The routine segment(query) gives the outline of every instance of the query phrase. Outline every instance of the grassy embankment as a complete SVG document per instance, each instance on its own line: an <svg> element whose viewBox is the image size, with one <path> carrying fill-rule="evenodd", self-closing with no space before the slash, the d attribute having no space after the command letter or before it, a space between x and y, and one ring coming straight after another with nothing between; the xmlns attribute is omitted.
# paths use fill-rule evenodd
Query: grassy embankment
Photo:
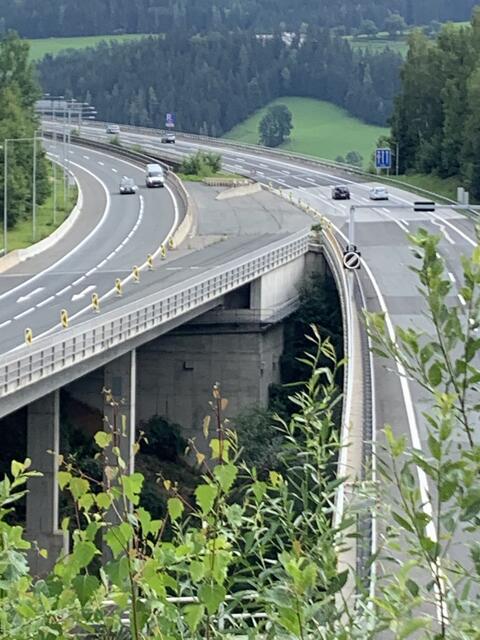
<svg viewBox="0 0 480 640"><path fill-rule="evenodd" d="M82 49L95 46L102 42L126 42L143 38L149 36L146 34L124 34L120 35L107 35L79 37L59 38L33 39L29 40L30 48L30 56L33 61L38 61L48 54L55 55L69 49Z"/></svg>
<svg viewBox="0 0 480 640"><path fill-rule="evenodd" d="M286 104L292 113L294 126L290 140L279 148L332 160L340 155L344 156L349 151L359 151L364 159L364 167L368 167L379 136L389 134L389 129L367 125L359 120L350 116L347 112L329 103L303 98L281 98L271 104L279 103ZM461 183L456 177L444 180L436 176L422 175L399 176L400 181L409 183L413 187L422 188L456 200L456 189ZM225 137L248 143L258 143L258 125L266 109L262 109L227 133Z"/></svg>
<svg viewBox="0 0 480 640"><path fill-rule="evenodd" d="M45 238L55 231L65 220L71 212L76 203L77 197L77 188L74 186L69 188L66 200L64 201L64 194L61 170L57 167L57 192L56 223L53 222L53 173L51 174L50 179L52 183L52 192L43 205L37 207L37 225L36 242ZM13 228L8 230L8 251L25 248L33 244L32 237L32 217L22 220ZM0 250L4 244L3 237L3 228L0 232Z"/></svg>
<svg viewBox="0 0 480 640"><path fill-rule="evenodd" d="M293 97L285 97L277 100L270 104L285 104L292 112L294 128L288 141L282 145L281 149L315 156L331 160L335 160L337 156L344 156L350 151L359 151L364 159L364 166L368 165L379 136L388 134L388 129L381 127L368 125L355 118L351 117L346 111L329 103L312 99ZM267 109L261 109L245 121L232 129L225 137L247 143L258 143L258 126Z"/></svg>

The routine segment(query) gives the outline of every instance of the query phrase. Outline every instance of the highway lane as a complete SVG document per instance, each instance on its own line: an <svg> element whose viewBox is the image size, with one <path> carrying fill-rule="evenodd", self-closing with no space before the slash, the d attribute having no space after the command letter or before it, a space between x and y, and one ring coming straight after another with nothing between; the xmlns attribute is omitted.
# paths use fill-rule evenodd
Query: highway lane
<svg viewBox="0 0 480 640"><path fill-rule="evenodd" d="M25 327L32 328L35 337L56 324L63 308L73 315L89 304L92 291L96 292L101 296L111 289L116 278L127 279L134 265L143 265L148 254L155 254L179 223L179 210L169 189L149 190L144 185L144 169L116 157L72 146L70 160L71 169L77 173L85 199L84 206L88 220L81 228L75 242L75 230L50 250L5 272L0 275L0 352L4 353L22 343ZM117 192L122 175L132 176L141 187L136 196L122 196ZM56 150L50 146L54 155Z"/></svg>

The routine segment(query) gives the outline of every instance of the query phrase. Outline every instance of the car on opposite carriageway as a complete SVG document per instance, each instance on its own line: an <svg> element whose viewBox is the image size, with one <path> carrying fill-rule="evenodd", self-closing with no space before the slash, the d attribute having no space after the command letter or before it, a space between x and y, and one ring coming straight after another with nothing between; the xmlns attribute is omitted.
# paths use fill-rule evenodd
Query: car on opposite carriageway
<svg viewBox="0 0 480 640"><path fill-rule="evenodd" d="M161 136L161 143L168 144L175 144L176 140L176 138L175 134L171 132L168 132Z"/></svg>
<svg viewBox="0 0 480 640"><path fill-rule="evenodd" d="M116 135L120 133L120 129L119 125L115 124L107 124L106 129L106 133L109 134Z"/></svg>

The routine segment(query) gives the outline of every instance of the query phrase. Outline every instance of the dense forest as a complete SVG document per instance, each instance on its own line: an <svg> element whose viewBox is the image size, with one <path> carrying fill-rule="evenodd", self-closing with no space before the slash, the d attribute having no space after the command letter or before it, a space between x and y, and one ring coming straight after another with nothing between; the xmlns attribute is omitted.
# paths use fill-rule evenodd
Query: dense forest
<svg viewBox="0 0 480 640"><path fill-rule="evenodd" d="M410 48L407 60L401 74L402 86L401 92L396 100L392 123L392 139L399 145L400 168L404 171L413 170L425 173L436 173L442 177L459 175L463 177L476 198L480 197L480 12L478 9L472 20L472 27L466 27L461 30L447 26L442 30L436 42L428 41L420 32L410 36Z"/></svg>
<svg viewBox="0 0 480 640"><path fill-rule="evenodd" d="M476 0L361 0L266 0L137 0L39 0L0 0L0 29L16 29L23 37L74 36L124 32L157 33L180 29L191 32L206 31L222 28L233 29L252 29L258 32L270 32L276 28L297 31L302 23L323 27L341 27L347 34L359 27L363 20L372 20L381 30L390 12L397 12L404 17L407 23L421 25L431 21L468 20Z"/></svg>
<svg viewBox="0 0 480 640"><path fill-rule="evenodd" d="M271 39L261 39L247 32L217 33L190 38L178 31L164 38L153 37L127 44L102 44L95 48L45 58L39 67L42 86L52 94L71 95L96 105L99 119L149 126L163 126L166 112L176 112L178 129L218 136L227 131L257 109L277 97L287 95L311 97L331 101L368 122L385 125L393 105L393 100L399 89L400 56L390 51L376 54L353 52L347 41L332 35L329 30L309 27L302 43L297 39L290 45L285 45L279 33Z"/></svg>
<svg viewBox="0 0 480 640"><path fill-rule="evenodd" d="M3 222L4 200L4 150L5 140L9 139L8 148L8 223L11 228L17 220L32 212L32 180L33 144L31 140L38 125L34 109L35 102L41 92L34 78L34 67L29 61L29 46L11 33L0 40L0 144L1 148L0 159L0 218ZM37 204L43 203L49 192L47 165L43 152L39 147L37 158ZM16 140L19 138L28 140Z"/></svg>

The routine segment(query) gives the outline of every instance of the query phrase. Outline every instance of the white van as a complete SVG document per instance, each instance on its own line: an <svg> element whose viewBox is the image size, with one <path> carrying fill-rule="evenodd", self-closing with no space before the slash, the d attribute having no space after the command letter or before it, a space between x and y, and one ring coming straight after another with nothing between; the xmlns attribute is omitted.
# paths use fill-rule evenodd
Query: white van
<svg viewBox="0 0 480 640"><path fill-rule="evenodd" d="M150 188L153 187L164 187L165 181L165 177L163 168L158 164L148 164L146 168L146 186Z"/></svg>

